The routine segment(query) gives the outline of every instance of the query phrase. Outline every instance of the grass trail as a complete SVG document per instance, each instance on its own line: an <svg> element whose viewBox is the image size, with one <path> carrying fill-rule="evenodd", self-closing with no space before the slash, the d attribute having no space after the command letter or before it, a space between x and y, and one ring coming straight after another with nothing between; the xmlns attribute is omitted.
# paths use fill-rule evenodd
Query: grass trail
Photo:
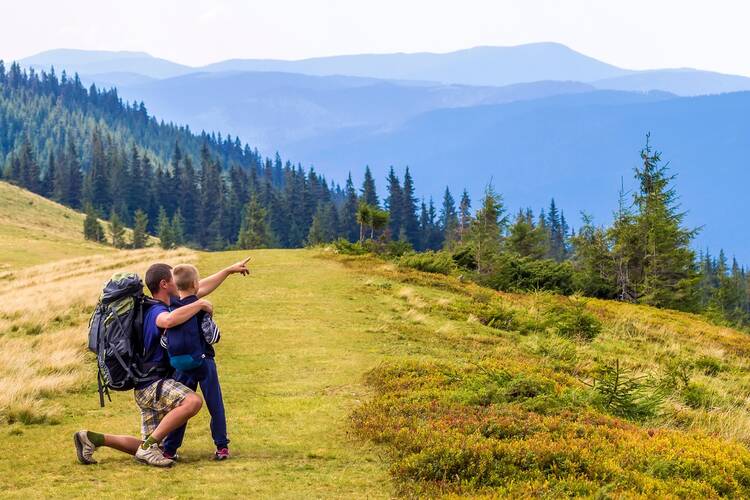
<svg viewBox="0 0 750 500"><path fill-rule="evenodd" d="M139 419L131 393L115 393L105 409L99 409L93 382L84 391L56 398L62 416L58 425L7 426L0 437L0 492L19 497L77 496L153 498L186 498L216 495L233 497L322 498L374 498L392 495L386 468L374 449L349 436L348 414L368 395L362 384L362 374L380 362L385 340L377 332L378 297L360 293L362 277L334 261L313 258L311 251L251 251L251 277L232 277L211 297L223 337L217 348L217 359L224 392L233 459L219 464L210 459L213 449L208 428L208 414L204 410L191 424L183 450L184 462L170 470L159 470L136 464L132 458L107 449L98 452L99 465L87 467L76 464L70 435L79 428L137 435ZM242 253L200 254L198 266L204 276L240 258ZM89 360L90 381L95 381L94 364ZM81 344L86 335L81 328Z"/></svg>

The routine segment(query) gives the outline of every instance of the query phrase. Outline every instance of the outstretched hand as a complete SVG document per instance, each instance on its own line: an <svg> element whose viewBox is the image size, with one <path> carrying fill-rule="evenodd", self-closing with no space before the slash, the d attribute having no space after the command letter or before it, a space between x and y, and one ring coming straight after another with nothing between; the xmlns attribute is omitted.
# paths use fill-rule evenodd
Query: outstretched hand
<svg viewBox="0 0 750 500"><path fill-rule="evenodd" d="M236 263L227 268L228 274L236 274L238 273L244 276L249 274L249 270L247 266L247 262L251 259L248 257L243 260Z"/></svg>

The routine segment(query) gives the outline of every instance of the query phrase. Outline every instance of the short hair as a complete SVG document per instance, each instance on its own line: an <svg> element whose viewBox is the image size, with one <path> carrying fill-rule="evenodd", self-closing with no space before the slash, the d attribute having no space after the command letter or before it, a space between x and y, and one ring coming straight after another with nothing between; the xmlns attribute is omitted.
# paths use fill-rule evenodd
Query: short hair
<svg viewBox="0 0 750 500"><path fill-rule="evenodd" d="M162 263L157 263L150 266L146 272L145 279L147 287L153 296L155 294L159 291L161 281L164 280L168 282L172 280L172 268L170 265Z"/></svg>
<svg viewBox="0 0 750 500"><path fill-rule="evenodd" d="M182 291L190 289L199 278L199 274L197 269L195 266L188 264L179 264L173 270L173 274L177 288Z"/></svg>

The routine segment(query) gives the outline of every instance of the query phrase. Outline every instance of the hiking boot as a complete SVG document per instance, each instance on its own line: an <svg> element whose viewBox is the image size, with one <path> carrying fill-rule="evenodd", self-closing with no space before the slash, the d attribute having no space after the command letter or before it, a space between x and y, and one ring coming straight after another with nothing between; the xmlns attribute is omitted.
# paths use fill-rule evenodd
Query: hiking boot
<svg viewBox="0 0 750 500"><path fill-rule="evenodd" d="M230 456L228 448L220 448L215 452L215 456L214 458L219 461L228 459Z"/></svg>
<svg viewBox="0 0 750 500"><path fill-rule="evenodd" d="M165 457L162 452L157 443L155 443L145 449L139 446L135 454L135 459L146 464L158 467L170 467L175 463L174 460Z"/></svg>
<svg viewBox="0 0 750 500"><path fill-rule="evenodd" d="M93 457L93 454L97 447L88 439L87 431L82 430L75 433L73 437L78 460L81 464L89 465L98 463Z"/></svg>

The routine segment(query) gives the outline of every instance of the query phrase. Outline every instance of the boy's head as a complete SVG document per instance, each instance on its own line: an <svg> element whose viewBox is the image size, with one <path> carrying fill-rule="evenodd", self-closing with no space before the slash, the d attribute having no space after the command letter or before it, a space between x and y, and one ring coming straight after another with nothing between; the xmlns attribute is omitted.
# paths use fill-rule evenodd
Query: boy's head
<svg viewBox="0 0 750 500"><path fill-rule="evenodd" d="M150 266L147 271L145 277L146 285L153 297L161 296L165 294L168 296L177 294L177 289L172 274L172 267L167 264L161 263L157 263Z"/></svg>
<svg viewBox="0 0 750 500"><path fill-rule="evenodd" d="M176 286L182 296L197 293L199 285L199 274L197 269L195 266L188 264L182 264L175 267L172 272Z"/></svg>

